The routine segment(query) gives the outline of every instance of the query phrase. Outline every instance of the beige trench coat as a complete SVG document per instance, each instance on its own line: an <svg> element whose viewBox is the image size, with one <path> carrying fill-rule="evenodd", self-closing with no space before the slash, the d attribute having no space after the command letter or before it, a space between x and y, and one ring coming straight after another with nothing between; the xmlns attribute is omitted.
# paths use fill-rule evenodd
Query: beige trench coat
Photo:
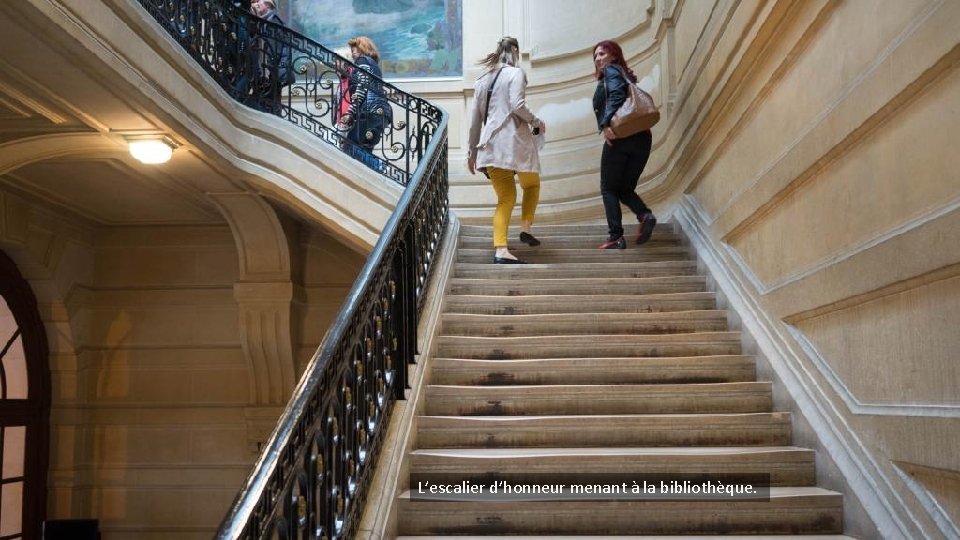
<svg viewBox="0 0 960 540"><path fill-rule="evenodd" d="M541 126L542 122L528 109L525 101L526 75L521 68L505 65L495 84L490 102L489 113L484 125L484 115L487 105L488 90L497 72L497 68L480 76L475 83L475 98L469 134L468 159L476 159L476 168L491 166L518 172L541 172L538 151L532 128Z"/></svg>

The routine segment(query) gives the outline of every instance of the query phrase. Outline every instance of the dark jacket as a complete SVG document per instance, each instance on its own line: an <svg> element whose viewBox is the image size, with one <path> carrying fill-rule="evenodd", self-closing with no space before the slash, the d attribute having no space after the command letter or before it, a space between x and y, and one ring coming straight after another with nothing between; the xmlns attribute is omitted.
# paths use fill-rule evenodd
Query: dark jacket
<svg viewBox="0 0 960 540"><path fill-rule="evenodd" d="M270 71L270 76L278 83L282 85L287 85L295 83L295 75L292 64L292 56L290 47L280 39L275 39L265 40L264 47L264 63ZM271 10L262 17L265 21L282 26L286 26L284 22L279 16L276 10Z"/></svg>
<svg viewBox="0 0 960 540"><path fill-rule="evenodd" d="M392 118L392 110L388 101L383 95L383 89L381 81L382 73L380 66L374 59L368 56L361 56L354 62L359 69L353 69L350 75L350 106L348 112L354 120L362 115L373 112L388 118Z"/></svg>
<svg viewBox="0 0 960 540"><path fill-rule="evenodd" d="M625 78L625 74L617 65L609 64L603 68L603 76L598 82L593 98L593 107L599 131L601 131L609 125L613 116L626 99L628 92L628 85L635 81L629 81Z"/></svg>

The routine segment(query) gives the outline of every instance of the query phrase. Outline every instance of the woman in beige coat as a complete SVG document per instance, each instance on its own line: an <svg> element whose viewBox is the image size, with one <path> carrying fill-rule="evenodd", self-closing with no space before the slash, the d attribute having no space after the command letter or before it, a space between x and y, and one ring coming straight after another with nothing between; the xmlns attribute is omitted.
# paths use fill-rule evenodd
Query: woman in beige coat
<svg viewBox="0 0 960 540"><path fill-rule="evenodd" d="M498 203L493 217L495 257L494 264L525 264L508 251L507 234L510 220L516 201L516 189L514 177L518 177L523 190L520 240L533 247L541 244L530 232L539 198L540 166L537 146L534 135L546 132L544 123L527 108L525 101L526 75L517 65L519 60L519 46L516 38L504 37L499 42L497 48L479 63L488 69L476 80L474 105L469 136L468 169L473 175L478 169L488 176L497 195Z"/></svg>

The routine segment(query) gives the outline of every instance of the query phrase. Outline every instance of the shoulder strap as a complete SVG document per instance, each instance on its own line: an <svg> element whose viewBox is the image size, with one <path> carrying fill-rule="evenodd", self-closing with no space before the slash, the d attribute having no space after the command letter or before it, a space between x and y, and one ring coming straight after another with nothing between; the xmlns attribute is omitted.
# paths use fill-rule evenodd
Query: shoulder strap
<svg viewBox="0 0 960 540"><path fill-rule="evenodd" d="M497 72L487 92L486 108L484 115L484 123L486 123L488 117L490 104L490 98L492 97L493 89L499 76L503 69L502 66Z"/></svg>

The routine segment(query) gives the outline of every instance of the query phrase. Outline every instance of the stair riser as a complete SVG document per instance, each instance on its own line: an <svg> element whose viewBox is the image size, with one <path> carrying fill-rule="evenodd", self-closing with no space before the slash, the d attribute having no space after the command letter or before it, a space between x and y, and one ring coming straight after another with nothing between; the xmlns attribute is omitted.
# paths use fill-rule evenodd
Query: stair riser
<svg viewBox="0 0 960 540"><path fill-rule="evenodd" d="M603 278L637 278L691 276L697 273L696 264L691 261L668 261L636 264L583 264L571 266L562 266L546 267L528 266L518 267L506 265L473 264L465 263L456 265L453 277L471 279L565 279L582 277Z"/></svg>
<svg viewBox="0 0 960 540"><path fill-rule="evenodd" d="M578 284L552 283L546 280L534 281L512 281L507 284L494 282L490 283L476 283L462 284L453 282L448 293L458 295L522 296L543 295L633 295L705 292L707 286L700 278L678 278L676 283L630 283L613 286L602 281Z"/></svg>
<svg viewBox="0 0 960 540"><path fill-rule="evenodd" d="M640 384L663 383L709 383L751 381L756 378L754 361L750 357L736 356L714 357L611 359L612 358L520 361L497 360L492 361L437 358L433 359L431 382L435 384L462 385L513 385L564 384L574 381L580 384Z"/></svg>
<svg viewBox="0 0 960 540"><path fill-rule="evenodd" d="M771 486L813 486L816 480L813 451L799 450L795 452L774 452L763 454L736 454L712 456L695 456L673 455L666 456L592 455L587 458L581 455L546 455L533 458L491 458L473 459L460 457L429 455L411 455L411 474L434 475L446 475L478 484L496 480L506 480L519 483L533 475L569 475L571 471L584 475L585 480L591 475L619 475L625 477L649 475L769 475Z"/></svg>
<svg viewBox="0 0 960 540"><path fill-rule="evenodd" d="M507 397L505 392L490 392L490 396L475 396L476 392L465 392L459 397L448 390L439 391L432 388L427 388L426 414L440 416L487 416L570 415L633 414L751 413L771 411L772 401L769 392L691 392L684 394L657 392L646 394L626 395L612 390L605 395L586 393L578 395L574 392L560 390L553 396L516 391L514 397Z"/></svg>
<svg viewBox="0 0 960 540"><path fill-rule="evenodd" d="M560 344L556 345L540 344L477 344L471 345L451 343L444 340L459 338L451 337L442 338L436 352L437 356L451 358L496 360L501 359L574 358L600 358L696 356L723 355L738 355L742 351L739 343L660 344L612 345L595 344L589 343L575 348Z"/></svg>
<svg viewBox="0 0 960 540"><path fill-rule="evenodd" d="M602 223L588 224L548 225L535 225L531 231L536 237L573 236L605 237L608 232L607 226ZM492 237L492 225L470 224L461 224L460 231L460 238L472 236L483 237ZM658 222L653 232L654 235L665 234L679 234L674 223ZM519 238L519 228L514 227L508 230L508 238Z"/></svg>
<svg viewBox="0 0 960 540"><path fill-rule="evenodd" d="M678 422L679 425L650 426L639 420L633 422L633 426L603 428L591 423L591 417L586 417L578 424L570 423L564 427L545 427L532 422L527 426L488 427L465 423L456 427L432 428L432 422L423 422L418 430L418 446L424 448L484 448L507 447L543 447L558 446L565 447L644 446L654 447L677 446L762 446L785 445L790 443L790 425L783 423L744 423L740 425L712 425L705 421L697 425L689 425Z"/></svg>
<svg viewBox="0 0 960 540"><path fill-rule="evenodd" d="M537 236L541 241L540 249L595 249L606 240L606 235L601 236ZM486 237L471 236L459 238L458 247L469 249L493 249L492 236ZM647 247L676 247L681 245L681 238L675 234L655 235L643 246ZM509 237L508 242L509 247L525 247L524 243ZM627 240L628 246L635 246L635 237L628 235Z"/></svg>
<svg viewBox="0 0 960 540"><path fill-rule="evenodd" d="M402 516L400 534L535 534L539 535L558 534L611 535L624 534L710 534L721 532L728 534L838 534L842 532L842 509L841 496L825 495L817 498L803 498L798 500L734 502L613 501L603 504L575 501L564 501L477 503L464 502L402 501L400 507Z"/></svg>
<svg viewBox="0 0 960 540"><path fill-rule="evenodd" d="M447 336L519 337L528 336L569 335L583 334L594 335L622 335L687 333L723 331L727 328L726 318L717 320L701 320L654 323L638 323L630 321L593 323L588 321L584 323L553 323L549 322L521 324L489 324L458 322L443 322L441 334Z"/></svg>
<svg viewBox="0 0 960 540"><path fill-rule="evenodd" d="M635 298L623 297L623 301L610 298L600 298L593 296L523 297L484 297L447 295L445 308L447 313L491 314L500 315L524 315L579 312L600 313L647 313L685 311L701 309L715 309L716 303L714 293L691 293L687 298L665 299L639 297Z"/></svg>
<svg viewBox="0 0 960 540"><path fill-rule="evenodd" d="M573 250L538 251L519 249L511 249L511 253L531 264L571 264L605 262L632 262L636 263L656 261L671 261L690 260L690 254L678 248L653 248L646 250L639 248L620 250L597 250L593 251ZM462 250L457 253L456 263L488 263L493 265L494 249L484 250ZM510 265L496 265L500 266L512 266Z"/></svg>

